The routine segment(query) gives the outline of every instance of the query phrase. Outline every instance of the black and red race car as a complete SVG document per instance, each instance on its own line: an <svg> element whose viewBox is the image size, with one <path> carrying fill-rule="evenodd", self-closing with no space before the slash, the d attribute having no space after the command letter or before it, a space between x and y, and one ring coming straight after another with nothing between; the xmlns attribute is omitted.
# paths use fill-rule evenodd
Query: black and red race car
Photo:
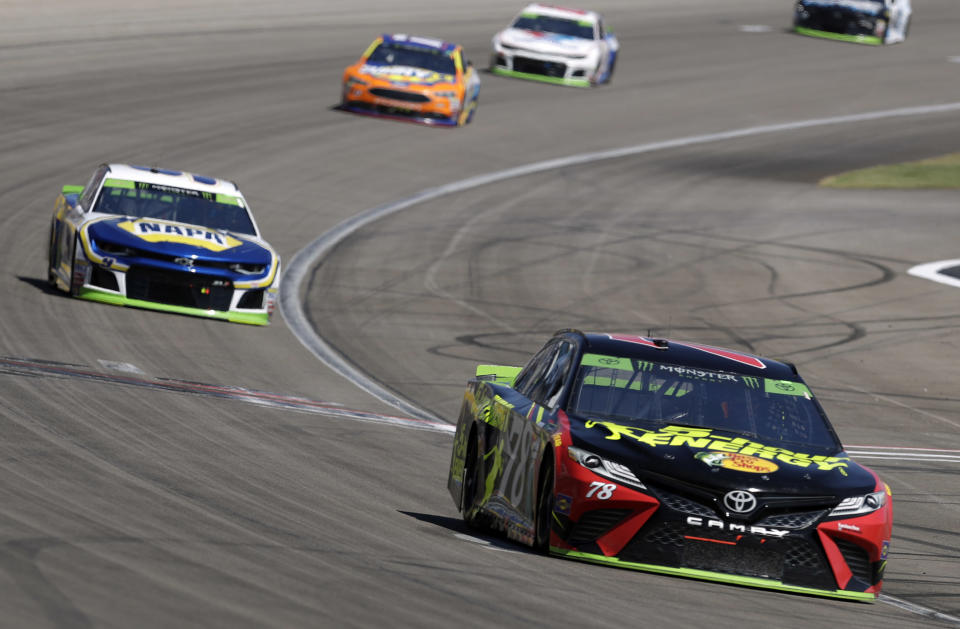
<svg viewBox="0 0 960 629"><path fill-rule="evenodd" d="M891 490L872 471L849 458L815 397L792 365L731 350L672 340L560 330L523 368L481 365L467 387L456 430L448 483L452 497L470 526L503 530L508 537L554 555L639 570L845 599L872 600L879 594L892 531Z"/></svg>

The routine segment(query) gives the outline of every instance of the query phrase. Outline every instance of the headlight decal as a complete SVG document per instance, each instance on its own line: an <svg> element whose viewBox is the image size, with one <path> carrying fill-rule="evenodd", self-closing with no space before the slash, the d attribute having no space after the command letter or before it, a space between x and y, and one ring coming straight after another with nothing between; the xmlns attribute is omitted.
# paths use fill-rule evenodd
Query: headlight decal
<svg viewBox="0 0 960 629"><path fill-rule="evenodd" d="M645 486L628 467L619 463L605 459L595 454L579 448L568 447L568 454L576 462L598 475L642 490L646 490Z"/></svg>

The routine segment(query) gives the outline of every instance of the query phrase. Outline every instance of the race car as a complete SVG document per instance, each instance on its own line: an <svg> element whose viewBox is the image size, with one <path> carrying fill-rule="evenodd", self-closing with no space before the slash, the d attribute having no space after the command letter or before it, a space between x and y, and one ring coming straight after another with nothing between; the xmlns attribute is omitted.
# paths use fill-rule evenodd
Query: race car
<svg viewBox="0 0 960 629"><path fill-rule="evenodd" d="M495 74L578 87L588 87L610 82L612 78L619 46L617 38L605 28L602 17L596 12L564 8L535 3L527 6L513 21L510 26L493 37L490 71Z"/></svg>
<svg viewBox="0 0 960 629"><path fill-rule="evenodd" d="M465 59L462 48L458 45L434 39L397 34L384 34L371 44L356 63L346 68L343 77L340 109L356 113L400 119L438 126L463 126L471 121L477 109L481 79L472 64Z"/></svg>
<svg viewBox="0 0 960 629"><path fill-rule="evenodd" d="M798 593L868 601L879 596L893 528L891 490L874 472L849 458L815 397L791 364L703 344L637 336L561 330L522 367L480 365L467 385L457 425L448 479L449 492L469 527L500 530L512 539L554 555L618 567Z"/></svg>
<svg viewBox="0 0 960 629"><path fill-rule="evenodd" d="M232 182L179 171L113 163L99 165L86 186L64 186L56 202L49 235L48 278L51 285L76 297L109 304L137 307L259 325L268 325L279 286L281 261L276 253L262 238L242 194Z"/></svg>
<svg viewBox="0 0 960 629"><path fill-rule="evenodd" d="M907 36L912 12L910 0L798 0L795 6L794 17L794 30L800 34L831 39L876 45L903 42Z"/></svg>

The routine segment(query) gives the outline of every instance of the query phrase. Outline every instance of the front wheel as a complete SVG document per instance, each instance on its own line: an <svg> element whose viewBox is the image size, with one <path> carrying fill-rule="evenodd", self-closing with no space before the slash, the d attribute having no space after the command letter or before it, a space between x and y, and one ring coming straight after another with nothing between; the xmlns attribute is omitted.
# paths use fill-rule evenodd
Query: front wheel
<svg viewBox="0 0 960 629"><path fill-rule="evenodd" d="M48 248L48 284L53 287L57 287L56 276L57 260L56 225L55 221L51 223Z"/></svg>
<svg viewBox="0 0 960 629"><path fill-rule="evenodd" d="M85 279L83 270L78 270L76 265L77 259L77 249L79 245L78 241L79 236L74 238L72 250L71 251L69 284L70 288L69 292L71 296L75 296L79 295L84 283Z"/></svg>
<svg viewBox="0 0 960 629"><path fill-rule="evenodd" d="M537 505L535 521L535 528L534 549L538 552L545 554L549 552L550 533L552 528L552 523L554 504L554 472L553 465L549 462L545 462L542 467L537 498Z"/></svg>

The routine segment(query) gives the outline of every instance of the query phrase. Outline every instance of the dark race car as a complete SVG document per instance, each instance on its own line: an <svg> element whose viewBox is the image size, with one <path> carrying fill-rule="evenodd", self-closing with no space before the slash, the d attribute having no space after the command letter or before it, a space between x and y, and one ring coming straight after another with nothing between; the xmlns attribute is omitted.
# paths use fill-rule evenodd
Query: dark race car
<svg viewBox="0 0 960 629"><path fill-rule="evenodd" d="M910 0L797 0L794 11L794 30L800 34L831 39L876 45L896 43L904 41L908 32L911 15Z"/></svg>
<svg viewBox="0 0 960 629"><path fill-rule="evenodd" d="M872 471L849 459L817 400L792 365L738 352L694 343L566 330L557 333L523 368L481 365L467 387L457 426L448 483L453 498L468 525L505 531L508 537L554 555L634 569L837 598L872 600L880 593L892 529L890 489Z"/></svg>

